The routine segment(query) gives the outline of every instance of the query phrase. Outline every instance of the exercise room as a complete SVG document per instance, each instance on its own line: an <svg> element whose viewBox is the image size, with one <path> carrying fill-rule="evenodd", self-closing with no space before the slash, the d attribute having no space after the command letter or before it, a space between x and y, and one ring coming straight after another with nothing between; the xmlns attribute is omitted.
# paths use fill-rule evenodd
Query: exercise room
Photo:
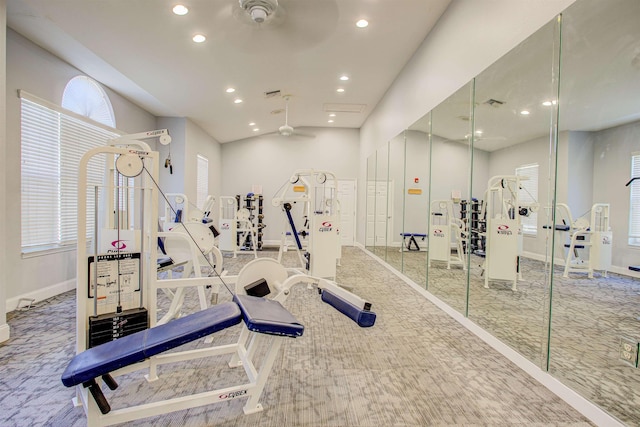
<svg viewBox="0 0 640 427"><path fill-rule="evenodd" d="M0 425L7 426L377 426L481 425L640 426L640 56L640 3L636 0L476 0L400 0L395 2L267 0L166 1L0 0L0 13L7 29L2 38L2 169L1 205L8 220L0 228L4 243L0 257Z"/></svg>

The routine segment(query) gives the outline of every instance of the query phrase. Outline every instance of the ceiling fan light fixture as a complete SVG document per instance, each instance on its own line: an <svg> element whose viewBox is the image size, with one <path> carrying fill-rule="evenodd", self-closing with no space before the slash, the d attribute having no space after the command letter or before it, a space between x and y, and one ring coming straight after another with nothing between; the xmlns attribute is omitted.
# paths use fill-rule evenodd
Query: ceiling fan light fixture
<svg viewBox="0 0 640 427"><path fill-rule="evenodd" d="M294 129L290 126L287 123L279 128L279 133L284 136L289 136L293 133Z"/></svg>
<svg viewBox="0 0 640 427"><path fill-rule="evenodd" d="M278 6L277 0L239 0L241 8L247 12L253 21L259 24L264 22L270 18L275 11Z"/></svg>

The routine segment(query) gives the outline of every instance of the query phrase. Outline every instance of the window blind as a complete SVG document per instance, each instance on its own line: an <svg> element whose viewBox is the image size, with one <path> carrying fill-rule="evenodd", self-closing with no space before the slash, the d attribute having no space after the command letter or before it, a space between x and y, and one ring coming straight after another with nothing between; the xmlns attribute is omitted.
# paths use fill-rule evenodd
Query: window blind
<svg viewBox="0 0 640 427"><path fill-rule="evenodd" d="M202 208L206 199L208 195L208 159L204 156L197 154L197 190L196 205L198 208Z"/></svg>
<svg viewBox="0 0 640 427"><path fill-rule="evenodd" d="M25 97L21 97L21 170L22 248L28 250L46 249L75 244L77 236L77 178L79 161L86 151L93 147L105 145L108 140L119 135L115 130L107 130L104 125L94 125L87 119L85 120L41 104ZM105 167L97 162L89 162L88 178L91 183L103 183ZM94 212L92 206L87 206L87 222L89 231L93 229Z"/></svg>
<svg viewBox="0 0 640 427"><path fill-rule="evenodd" d="M518 195L520 202L526 205L529 205L537 202L538 196L538 178L539 164L532 164L530 165L526 165L516 168L516 175L529 178L521 181L521 187ZM537 212L535 213L531 213L528 217L524 216L521 217L522 230L523 234L531 236L537 236Z"/></svg>
<svg viewBox="0 0 640 427"><path fill-rule="evenodd" d="M640 246L640 180L635 180L630 185L630 201L629 224L629 232L628 241L629 245ZM631 157L631 174L630 178L640 177L640 152L634 152Z"/></svg>

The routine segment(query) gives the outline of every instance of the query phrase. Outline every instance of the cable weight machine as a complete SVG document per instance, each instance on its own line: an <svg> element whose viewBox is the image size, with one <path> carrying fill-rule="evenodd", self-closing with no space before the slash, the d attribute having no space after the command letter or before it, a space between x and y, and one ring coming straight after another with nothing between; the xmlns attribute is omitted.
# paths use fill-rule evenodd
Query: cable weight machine
<svg viewBox="0 0 640 427"><path fill-rule="evenodd" d="M152 176L158 177L159 154L139 139L160 137L161 143L169 143L170 139L167 130L159 130L120 137L109 141L109 145L92 148L80 160L78 181L77 286L77 352L147 328L155 323L156 311L156 298L148 281L155 280L157 260L157 225L158 193L153 187Z"/></svg>

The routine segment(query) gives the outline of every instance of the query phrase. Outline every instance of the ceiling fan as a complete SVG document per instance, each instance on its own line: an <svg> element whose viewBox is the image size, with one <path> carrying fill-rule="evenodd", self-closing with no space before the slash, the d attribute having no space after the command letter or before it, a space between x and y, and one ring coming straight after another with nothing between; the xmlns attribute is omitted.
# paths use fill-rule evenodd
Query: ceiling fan
<svg viewBox="0 0 640 427"><path fill-rule="evenodd" d="M285 124L279 127L278 132L273 132L270 134L278 134L282 136L288 137L293 135L311 138L315 138L315 135L308 134L297 132L293 127L288 124L288 108L289 102L291 95L282 95L285 100Z"/></svg>

